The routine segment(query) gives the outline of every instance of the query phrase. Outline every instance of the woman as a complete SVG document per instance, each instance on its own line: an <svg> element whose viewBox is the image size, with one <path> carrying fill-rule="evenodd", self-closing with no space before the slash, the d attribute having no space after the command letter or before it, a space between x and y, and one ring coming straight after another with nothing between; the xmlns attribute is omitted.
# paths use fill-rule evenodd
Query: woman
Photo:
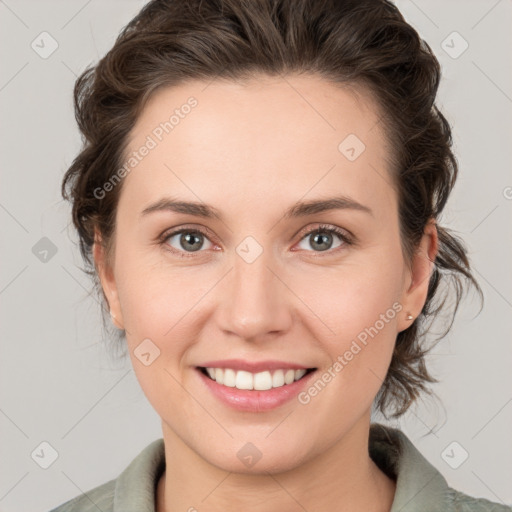
<svg viewBox="0 0 512 512"><path fill-rule="evenodd" d="M463 277L478 290L462 243L437 223L458 174L448 124L434 103L440 76L438 61L393 5L383 0L280 0L154 1L147 4L122 32L108 55L78 79L75 90L76 114L86 143L64 178L63 193L73 204L73 219L80 237L81 250L129 353L141 387L162 420L163 438L149 445L119 477L59 507L54 511L121 510L169 511L264 510L353 511L512 510L507 506L457 493L399 430L369 422L373 406L388 416L400 417L434 380L426 369L424 332L443 306L439 285L450 276L459 302Z"/></svg>

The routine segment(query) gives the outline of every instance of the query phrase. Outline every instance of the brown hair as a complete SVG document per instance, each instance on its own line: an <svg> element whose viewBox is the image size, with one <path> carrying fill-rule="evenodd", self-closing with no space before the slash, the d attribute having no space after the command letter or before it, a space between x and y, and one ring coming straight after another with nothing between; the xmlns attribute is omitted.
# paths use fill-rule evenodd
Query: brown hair
<svg viewBox="0 0 512 512"><path fill-rule="evenodd" d="M429 218L438 220L456 180L457 162L451 150L451 131L448 123L434 103L440 78L440 66L429 47L405 21L393 3L383 0L153 0L121 31L113 47L97 65L88 69L77 79L74 91L75 115L83 137L83 148L65 174L62 185L63 197L72 201L72 218L79 235L80 250L97 289L101 290L91 252L96 227L109 256L113 249L116 209L123 182L99 199L94 192L112 178L122 164L128 136L147 100L157 89L196 79L209 81L217 77L235 81L262 73L273 76L288 73L314 73L332 82L363 86L372 92L381 107L387 135L393 149L394 184L398 195L402 249L409 263ZM451 283L455 292L453 316L441 339L451 328L464 289L463 277L475 286L482 298L482 291L472 275L464 243L448 230L438 225L439 249L424 308L410 327L398 334L391 364L374 405L386 416L397 417L404 413L422 392L431 393L426 383L438 382L426 371L425 356L434 344L426 344L427 319L435 319L444 307L448 294L440 295L438 288L441 282Z"/></svg>

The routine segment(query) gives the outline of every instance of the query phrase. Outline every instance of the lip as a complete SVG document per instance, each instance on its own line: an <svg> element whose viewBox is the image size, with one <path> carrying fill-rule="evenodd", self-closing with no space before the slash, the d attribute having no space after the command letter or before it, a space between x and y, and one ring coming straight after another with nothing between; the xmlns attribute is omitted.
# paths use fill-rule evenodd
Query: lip
<svg viewBox="0 0 512 512"><path fill-rule="evenodd" d="M298 364L275 360L269 360L256 362L254 361L248 361L240 359L227 359L225 360L218 360L205 362L197 366L206 368L210 367L215 368L229 368L237 371L241 370L256 373L267 370L290 369L303 369L307 370L314 367L308 367Z"/></svg>
<svg viewBox="0 0 512 512"><path fill-rule="evenodd" d="M278 408L294 398L305 388L316 373L316 370L310 372L299 380L287 385L262 391L258 390L241 390L219 384L214 380L205 375L198 366L196 372L203 383L210 392L223 403L236 410L247 412L263 412ZM300 369L304 367L289 366L293 368ZM229 365L225 368L232 368ZM265 368L270 369L267 365ZM214 366L218 368L221 366Z"/></svg>

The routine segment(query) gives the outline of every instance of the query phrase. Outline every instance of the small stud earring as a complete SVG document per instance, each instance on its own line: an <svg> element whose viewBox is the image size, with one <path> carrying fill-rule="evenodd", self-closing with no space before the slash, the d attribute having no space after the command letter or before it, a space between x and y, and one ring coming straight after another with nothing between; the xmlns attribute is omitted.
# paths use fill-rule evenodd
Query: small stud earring
<svg viewBox="0 0 512 512"><path fill-rule="evenodd" d="M406 320L411 321L409 320L413 320L414 317L409 313L406 318Z"/></svg>
<svg viewBox="0 0 512 512"><path fill-rule="evenodd" d="M112 323L116 328L120 329L122 328L118 325L117 320L115 314L111 311L109 311L111 318Z"/></svg>

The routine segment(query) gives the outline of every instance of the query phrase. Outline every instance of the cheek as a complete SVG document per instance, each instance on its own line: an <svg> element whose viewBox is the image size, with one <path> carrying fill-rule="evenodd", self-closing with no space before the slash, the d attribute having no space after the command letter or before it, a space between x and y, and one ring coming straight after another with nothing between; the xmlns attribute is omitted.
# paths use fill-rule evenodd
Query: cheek
<svg viewBox="0 0 512 512"><path fill-rule="evenodd" d="M182 403L186 403L187 395L180 383L184 381L187 351L198 337L196 311L194 307L207 290L204 285L196 286L197 275L180 271L164 271L154 266L143 264L140 260L131 262L126 259L120 278L119 294L126 331L126 339L133 367L139 383L147 398L156 411L163 414L169 407L174 410Z"/></svg>
<svg viewBox="0 0 512 512"><path fill-rule="evenodd" d="M149 337L153 336L158 339L168 336L172 336L176 325L185 321L187 312L211 286L205 273L198 271L199 267L179 267L166 264L164 258L158 259L132 255L119 262L118 267L119 271L116 277L117 285L123 316L127 330Z"/></svg>
<svg viewBox="0 0 512 512"><path fill-rule="evenodd" d="M380 256L372 260L368 257L363 261L339 266L338 268L324 269L317 268L309 272L298 273L294 278L294 291L317 318L317 323L323 325L323 330L315 329L325 340L332 339L335 344L342 340L354 339L359 333L372 326L381 319L381 315L385 315L385 328L378 322L379 330L390 331L397 319L397 311L401 306L394 305L400 297L401 265L388 264L385 269L379 262ZM291 274L287 279L292 279Z"/></svg>
<svg viewBox="0 0 512 512"><path fill-rule="evenodd" d="M397 295L393 290L393 283L386 278L379 281L367 279L370 275L364 278L351 280L348 276L342 280L331 280L325 283L337 290L335 294L310 296L308 300L316 304L311 308L317 311L322 311L322 321L330 330L323 325L318 326L318 320L313 320L310 325L316 325L315 338L327 354L330 362L319 373L316 379L300 398L302 404L307 404L318 418L329 418L329 426L338 425L341 431L346 422L361 415L370 408L385 379L393 353L397 334L397 323L402 307L396 299ZM332 431L321 435L332 436Z"/></svg>
<svg viewBox="0 0 512 512"><path fill-rule="evenodd" d="M381 266L380 259L385 259L389 262L393 258L383 258L382 253L357 264L343 266L330 273L319 271L317 276L302 276L296 282L294 290L316 315L309 321L308 327L329 357L331 364L338 363L332 370L335 375L336 384L329 386L332 391L343 389L343 395L347 401L345 405L359 401L369 404L384 381L392 355L397 335L397 323L403 307L399 301L400 296L401 264L388 263L386 267ZM336 403L341 404L345 402L336 397Z"/></svg>

